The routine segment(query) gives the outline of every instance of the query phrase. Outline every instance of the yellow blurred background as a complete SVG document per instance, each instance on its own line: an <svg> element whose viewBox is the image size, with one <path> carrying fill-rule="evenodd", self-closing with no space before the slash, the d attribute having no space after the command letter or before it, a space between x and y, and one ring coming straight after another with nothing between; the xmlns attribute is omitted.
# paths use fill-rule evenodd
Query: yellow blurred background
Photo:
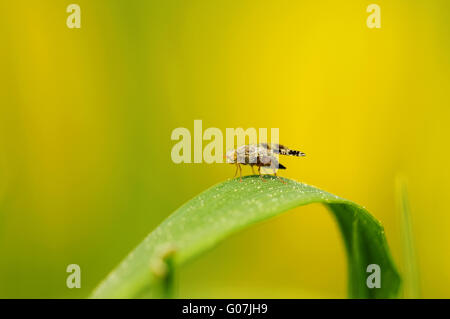
<svg viewBox="0 0 450 319"><path fill-rule="evenodd" d="M224 164L174 164L170 158L172 129L183 126L193 131L193 120L202 119L204 128L280 128L280 143L307 153L306 159L288 158L281 161L288 168L282 176L306 182L363 205L384 224L393 256L401 271L404 267L400 216L396 206L395 179L402 175L407 182L422 298L450 298L450 215L445 199L450 191L449 149L450 81L450 2L446 0L270 1L265 0L217 1L204 0L174 1L76 0L81 8L81 30L66 27L68 1L0 1L0 298L66 298L85 297L130 250L176 208L206 188L233 176L234 168ZM333 217L322 206L308 206L295 210L236 235L205 256L185 267L178 275L178 297L346 298L346 273L345 250ZM66 288L66 266L73 263L81 265L82 289ZM373 2L381 6L381 29L368 29L366 7Z"/></svg>

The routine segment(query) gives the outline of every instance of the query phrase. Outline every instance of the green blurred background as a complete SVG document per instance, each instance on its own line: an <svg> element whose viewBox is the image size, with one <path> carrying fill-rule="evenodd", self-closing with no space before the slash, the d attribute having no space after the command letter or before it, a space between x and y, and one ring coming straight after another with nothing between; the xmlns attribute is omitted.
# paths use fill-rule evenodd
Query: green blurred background
<svg viewBox="0 0 450 319"><path fill-rule="evenodd" d="M283 162L289 169L281 175L311 184L360 203L384 224L392 252L400 269L404 270L400 216L396 206L395 179L402 175L407 182L412 210L411 215L423 297L450 297L450 216L446 201L450 188L448 140L450 136L450 2L446 0L270 1L214 1L206 0L174 1L76 0L81 7L82 29L69 29L66 25L68 1L0 1L0 297L55 298L86 297L117 263L170 213L199 192L234 175L234 167L222 164L174 164L171 160L171 131L179 126L193 129L193 119L202 119L204 127L280 128L280 142L308 153L305 159L287 158ZM178 276L178 297L295 297L346 297L346 262L343 244L332 216L321 206L303 207L238 234L202 258L186 266ZM82 289L66 288L66 265L74 263L81 265ZM367 6L372 3L380 4L382 29L367 29Z"/></svg>

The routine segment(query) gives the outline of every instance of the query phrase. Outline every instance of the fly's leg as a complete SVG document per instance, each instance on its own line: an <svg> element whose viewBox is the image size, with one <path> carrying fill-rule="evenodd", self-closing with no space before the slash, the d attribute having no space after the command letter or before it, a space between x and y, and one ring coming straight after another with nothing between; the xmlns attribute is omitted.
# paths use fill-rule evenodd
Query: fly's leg
<svg viewBox="0 0 450 319"><path fill-rule="evenodd" d="M238 172L239 166L238 162L237 164L236 162L236 170L234 175L233 178L235 178Z"/></svg>
<svg viewBox="0 0 450 319"><path fill-rule="evenodd" d="M253 175L257 175L256 174L254 170L254 167L255 166L251 165Z"/></svg>
<svg viewBox="0 0 450 319"><path fill-rule="evenodd" d="M242 182L242 168L240 164L238 164L240 176L240 178L239 182Z"/></svg>
<svg viewBox="0 0 450 319"><path fill-rule="evenodd" d="M286 184L286 182L278 176L275 168L273 169L274 175L274 176L284 184Z"/></svg>
<svg viewBox="0 0 450 319"><path fill-rule="evenodd" d="M259 176L262 181L265 182L267 181L263 179L261 172L261 168L259 165L258 170Z"/></svg>

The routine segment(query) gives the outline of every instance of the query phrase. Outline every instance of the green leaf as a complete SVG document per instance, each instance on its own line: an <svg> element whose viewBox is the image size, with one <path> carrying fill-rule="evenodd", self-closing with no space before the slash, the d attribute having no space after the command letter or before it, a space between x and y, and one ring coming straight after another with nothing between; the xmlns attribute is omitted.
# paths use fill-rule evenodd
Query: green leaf
<svg viewBox="0 0 450 319"><path fill-rule="evenodd" d="M392 260L381 224L362 207L352 202L311 186L285 179L285 184L273 177L265 176L265 183L256 176L246 176L241 183L236 179L227 181L212 187L186 203L177 210L148 235L96 289L90 297L97 298L122 298L151 297L162 298L171 296L170 287L173 280L173 272L183 265L211 249L231 235L258 222L262 221L299 206L314 203L321 203L328 207L335 217L341 230L347 251L348 258L349 298L389 298L396 297L400 286L400 277ZM366 271L369 264L378 264L381 269L381 288L367 288L366 281L369 275Z"/></svg>

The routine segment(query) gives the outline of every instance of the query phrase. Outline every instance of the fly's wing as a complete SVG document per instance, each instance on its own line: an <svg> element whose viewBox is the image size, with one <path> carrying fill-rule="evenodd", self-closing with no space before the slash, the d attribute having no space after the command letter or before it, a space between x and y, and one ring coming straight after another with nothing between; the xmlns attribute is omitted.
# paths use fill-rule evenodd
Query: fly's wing
<svg viewBox="0 0 450 319"><path fill-rule="evenodd" d="M271 163L270 167L273 169L286 169L286 167L280 163L279 162L276 156L273 156L271 159Z"/></svg>
<svg viewBox="0 0 450 319"><path fill-rule="evenodd" d="M257 155L257 159L260 166L271 166L273 159L276 159L274 154L273 154L272 150L268 149L266 146L259 144L256 148Z"/></svg>
<svg viewBox="0 0 450 319"><path fill-rule="evenodd" d="M257 146L258 158L260 166L267 167L269 167L273 169L285 169L287 168L278 162L278 154L274 153L273 149L267 147L267 143L266 145L261 145L261 144Z"/></svg>
<svg viewBox="0 0 450 319"><path fill-rule="evenodd" d="M258 149L257 145L256 145L250 144L252 145L247 145L247 153L246 153L248 161L246 162L249 164L256 164L258 161Z"/></svg>

